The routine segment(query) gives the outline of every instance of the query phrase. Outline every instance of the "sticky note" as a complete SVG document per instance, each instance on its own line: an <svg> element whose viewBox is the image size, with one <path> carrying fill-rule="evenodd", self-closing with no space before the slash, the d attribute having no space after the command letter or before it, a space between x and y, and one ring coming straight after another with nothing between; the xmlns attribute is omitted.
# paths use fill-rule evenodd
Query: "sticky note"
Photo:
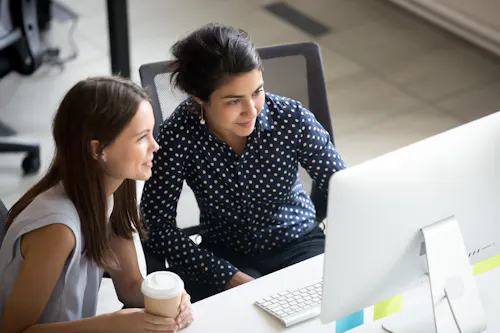
<svg viewBox="0 0 500 333"><path fill-rule="evenodd" d="M397 296L379 303L374 306L374 320L378 320L380 319L399 312L402 310L402 295L397 295Z"/></svg>
<svg viewBox="0 0 500 333"><path fill-rule="evenodd" d="M473 271L474 275L478 275L486 272L492 269L496 268L500 266L500 255L498 255L485 260L480 262L474 265Z"/></svg>
<svg viewBox="0 0 500 333"><path fill-rule="evenodd" d="M352 329L358 326L363 325L364 321L364 310L359 311L336 321L336 333L342 333Z"/></svg>

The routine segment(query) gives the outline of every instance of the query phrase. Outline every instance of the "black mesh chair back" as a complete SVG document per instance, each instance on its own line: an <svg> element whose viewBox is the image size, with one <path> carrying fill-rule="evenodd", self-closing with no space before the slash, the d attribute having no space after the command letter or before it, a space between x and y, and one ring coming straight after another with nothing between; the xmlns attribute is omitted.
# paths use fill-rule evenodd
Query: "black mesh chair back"
<svg viewBox="0 0 500 333"><path fill-rule="evenodd" d="M7 218L8 211L2 201L0 199L0 248L1 246L3 241L4 235L4 228Z"/></svg>

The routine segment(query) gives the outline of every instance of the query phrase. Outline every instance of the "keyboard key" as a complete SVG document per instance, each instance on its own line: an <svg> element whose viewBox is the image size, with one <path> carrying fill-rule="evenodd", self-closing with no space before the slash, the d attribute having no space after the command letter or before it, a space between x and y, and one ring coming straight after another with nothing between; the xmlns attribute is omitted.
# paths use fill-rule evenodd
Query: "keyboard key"
<svg viewBox="0 0 500 333"><path fill-rule="evenodd" d="M273 310L281 309L281 306L278 304L274 304L270 306L269 305L268 309Z"/></svg>

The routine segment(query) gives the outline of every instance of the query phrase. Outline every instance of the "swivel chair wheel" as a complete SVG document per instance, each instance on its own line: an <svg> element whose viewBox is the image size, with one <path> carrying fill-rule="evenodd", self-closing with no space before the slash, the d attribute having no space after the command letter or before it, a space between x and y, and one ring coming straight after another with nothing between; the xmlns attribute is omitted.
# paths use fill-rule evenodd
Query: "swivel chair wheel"
<svg viewBox="0 0 500 333"><path fill-rule="evenodd" d="M29 153L24 159L22 163L22 167L25 175L29 175L37 172L40 168L40 159L39 154L33 153Z"/></svg>

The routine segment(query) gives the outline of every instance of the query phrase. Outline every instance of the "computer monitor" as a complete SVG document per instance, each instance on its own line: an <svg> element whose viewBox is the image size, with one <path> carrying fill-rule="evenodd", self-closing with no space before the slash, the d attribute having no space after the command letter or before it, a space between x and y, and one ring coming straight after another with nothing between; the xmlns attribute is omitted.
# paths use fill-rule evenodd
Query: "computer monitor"
<svg viewBox="0 0 500 333"><path fill-rule="evenodd" d="M323 323L334 321L397 295L423 282L430 281L434 317L427 318L438 332L445 331L444 326L460 325L463 333L484 331L485 320L471 265L500 253L500 116L499 112L334 174L330 180L321 318ZM385 329L398 333L399 327Z"/></svg>

